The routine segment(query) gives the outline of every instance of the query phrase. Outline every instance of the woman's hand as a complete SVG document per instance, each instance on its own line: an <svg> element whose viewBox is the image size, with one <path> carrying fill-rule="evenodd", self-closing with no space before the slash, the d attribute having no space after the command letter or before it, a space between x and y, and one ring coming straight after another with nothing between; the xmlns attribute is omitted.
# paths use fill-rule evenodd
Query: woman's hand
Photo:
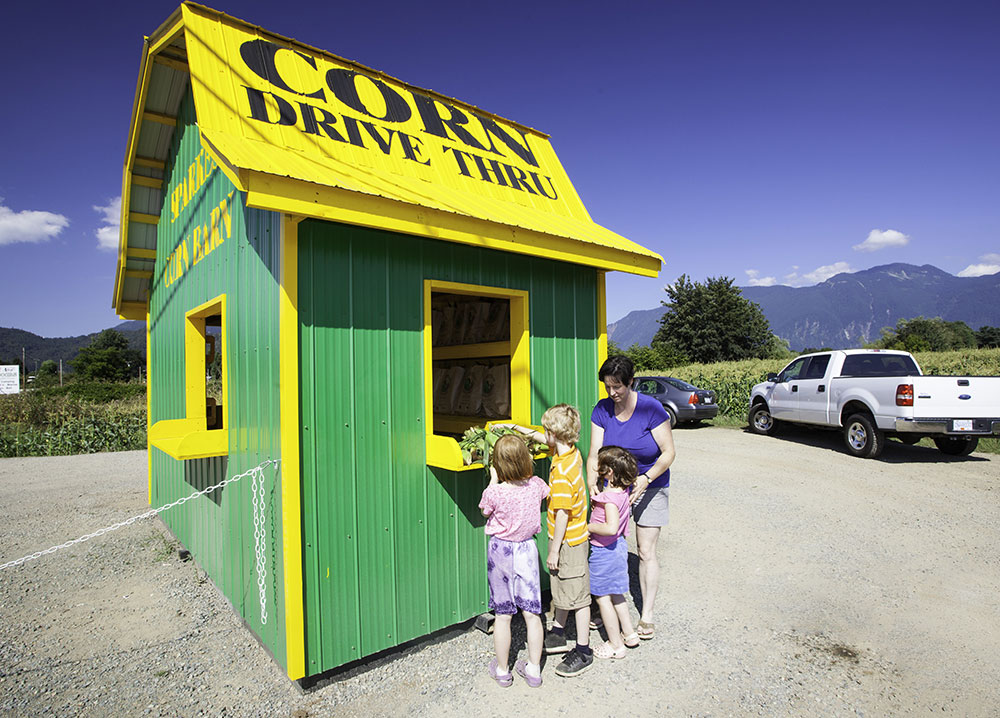
<svg viewBox="0 0 1000 718"><path fill-rule="evenodd" d="M633 485L633 489L630 498L630 505L634 506L641 498L651 482L651 479L644 473L639 475Z"/></svg>

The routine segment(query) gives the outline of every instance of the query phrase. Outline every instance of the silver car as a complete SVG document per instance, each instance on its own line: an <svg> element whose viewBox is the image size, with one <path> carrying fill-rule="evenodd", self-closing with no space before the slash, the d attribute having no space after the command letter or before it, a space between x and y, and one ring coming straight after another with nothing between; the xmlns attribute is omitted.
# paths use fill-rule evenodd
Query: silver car
<svg viewBox="0 0 1000 718"><path fill-rule="evenodd" d="M715 392L699 388L687 382L673 377L645 376L635 378L633 388L641 393L649 395L659 400L669 415L671 427L675 427L678 422L694 422L715 417L718 413Z"/></svg>

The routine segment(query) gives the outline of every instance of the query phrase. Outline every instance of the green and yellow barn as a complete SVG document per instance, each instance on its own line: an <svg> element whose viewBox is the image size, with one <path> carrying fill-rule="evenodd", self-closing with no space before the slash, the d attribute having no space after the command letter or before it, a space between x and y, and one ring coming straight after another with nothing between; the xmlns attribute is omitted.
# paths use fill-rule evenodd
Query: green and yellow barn
<svg viewBox="0 0 1000 718"><path fill-rule="evenodd" d="M254 510L249 479L227 485L165 513L164 519L292 680L312 676L480 614L487 609L484 532L477 504L486 480L481 467L464 467L455 435L494 418L536 424L547 405L569 401L587 413L598 398L597 368L606 353L605 272L620 271L655 277L662 258L591 221L545 135L451 98L447 98L196 4L185 3L145 42L124 166L122 233L112 305L121 317L148 321L149 501L158 507L274 459L279 468L266 470L257 531L263 529L261 570L255 559ZM205 378L214 368L222 380L219 386Z"/></svg>

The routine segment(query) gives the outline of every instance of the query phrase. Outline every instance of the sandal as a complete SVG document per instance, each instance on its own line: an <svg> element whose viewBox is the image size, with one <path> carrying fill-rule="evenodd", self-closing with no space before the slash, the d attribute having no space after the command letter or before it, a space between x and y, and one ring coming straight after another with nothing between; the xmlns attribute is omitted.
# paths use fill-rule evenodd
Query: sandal
<svg viewBox="0 0 1000 718"><path fill-rule="evenodd" d="M647 640L653 638L655 630L655 624L639 620L637 628L637 632L640 639Z"/></svg>
<svg viewBox="0 0 1000 718"><path fill-rule="evenodd" d="M602 628L604 624L602 618L598 615L591 620L589 626L591 630L598 630Z"/></svg>
<svg viewBox="0 0 1000 718"><path fill-rule="evenodd" d="M608 642L604 642L593 649L593 656L600 659L614 659L616 660L625 658L628 650L623 646L617 650Z"/></svg>
<svg viewBox="0 0 1000 718"><path fill-rule="evenodd" d="M640 637L637 632L633 632L627 635L622 634L623 642L627 648L636 648L640 643Z"/></svg>
<svg viewBox="0 0 1000 718"><path fill-rule="evenodd" d="M489 673L499 686L504 688L512 686L513 680L513 675L509 672L505 675L498 674L498 662L495 657L489 664Z"/></svg>

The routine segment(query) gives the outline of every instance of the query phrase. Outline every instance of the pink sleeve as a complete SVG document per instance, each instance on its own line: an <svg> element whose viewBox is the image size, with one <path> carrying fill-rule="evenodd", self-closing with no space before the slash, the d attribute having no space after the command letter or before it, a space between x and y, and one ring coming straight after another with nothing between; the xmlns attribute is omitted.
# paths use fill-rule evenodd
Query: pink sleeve
<svg viewBox="0 0 1000 718"><path fill-rule="evenodd" d="M539 493L540 500L546 498L549 494L549 487L546 482L537 476L533 476L531 480L535 486Z"/></svg>

